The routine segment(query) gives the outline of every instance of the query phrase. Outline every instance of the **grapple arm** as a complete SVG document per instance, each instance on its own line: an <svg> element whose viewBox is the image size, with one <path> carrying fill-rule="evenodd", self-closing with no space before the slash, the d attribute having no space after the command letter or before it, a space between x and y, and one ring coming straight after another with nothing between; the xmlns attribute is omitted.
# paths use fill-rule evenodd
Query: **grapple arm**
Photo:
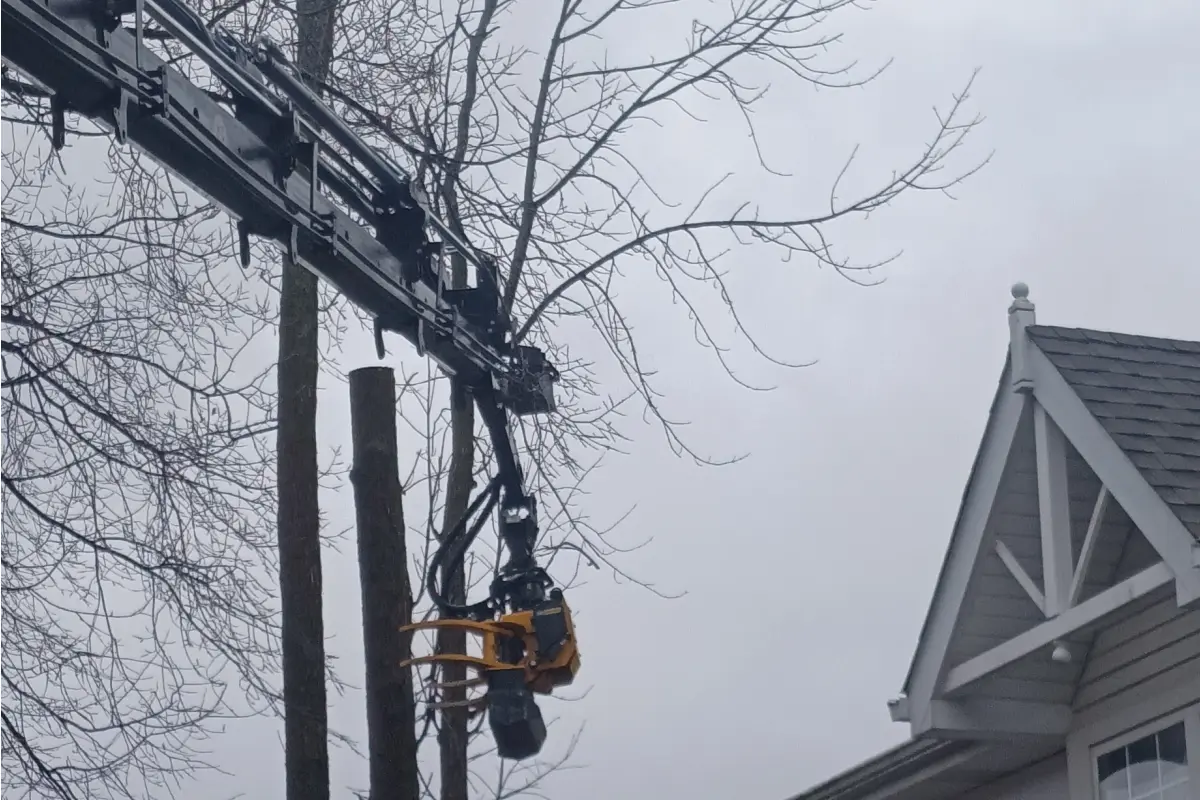
<svg viewBox="0 0 1200 800"><path fill-rule="evenodd" d="M451 704L432 704L438 708L464 706L474 709L486 708L499 755L504 758L522 759L537 755L546 739L546 727L535 699L536 694L549 695L557 688L571 684L581 664L571 613L560 590L552 589L546 598L532 608L506 614L495 620L445 619L425 621L406 626L405 631L452 629L464 631L481 639L479 657L457 653L437 653L411 658L404 666L431 664L462 664L476 672L469 680L453 684L454 688L484 688L486 693ZM431 688L436 692L449 688L451 684L438 684Z"/></svg>

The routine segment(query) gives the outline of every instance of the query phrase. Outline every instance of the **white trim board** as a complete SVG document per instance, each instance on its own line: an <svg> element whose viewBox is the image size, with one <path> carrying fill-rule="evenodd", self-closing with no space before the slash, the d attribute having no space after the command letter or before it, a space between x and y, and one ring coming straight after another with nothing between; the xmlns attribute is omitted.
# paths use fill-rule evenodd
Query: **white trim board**
<svg viewBox="0 0 1200 800"><path fill-rule="evenodd" d="M980 557L990 546L989 523L1021 421L1026 409L1028 396L1010 389L1010 370L1006 367L954 528L947 556L921 638L918 643L906 689L914 735L931 725L931 701L948 668L946 659L954 630L957 626L973 576L978 572L983 561Z"/></svg>

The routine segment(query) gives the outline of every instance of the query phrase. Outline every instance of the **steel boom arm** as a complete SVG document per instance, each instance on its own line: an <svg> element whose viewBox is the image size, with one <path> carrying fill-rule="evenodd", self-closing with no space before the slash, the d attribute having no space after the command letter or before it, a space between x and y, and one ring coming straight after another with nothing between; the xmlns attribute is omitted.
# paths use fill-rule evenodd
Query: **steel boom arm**
<svg viewBox="0 0 1200 800"><path fill-rule="evenodd" d="M308 123L292 110L282 112L253 97L239 97L236 116L144 47L139 48L134 35L115 25L116 18L104 19L104 0L3 0L3 59L54 91L51 110L76 112L112 126L119 140L132 142L240 220L243 233L274 240L289 253L383 323L383 329L397 331L452 373L476 384L487 376L518 377L503 342L504 332L469 323L440 286L420 273L429 245L423 230L430 217L419 198L413 198L405 174L377 175L368 190L337 192L341 199L375 216L376 235L335 205L311 179L313 162L322 162L321 144L304 136ZM274 100L263 85L261 94Z"/></svg>
<svg viewBox="0 0 1200 800"><path fill-rule="evenodd" d="M209 28L181 0L2 0L3 60L50 89L54 146L63 146L65 110L80 114L111 126L119 142L133 143L238 219L243 264L248 262L250 235L270 239L376 319L376 345L382 356L382 331L396 331L470 387L494 444L498 487L503 487L500 528L511 555L509 574L497 585L509 604L535 604L549 582L531 558L536 524L535 503L526 495L506 412L521 415L552 412L555 371L537 348L512 343L512 325L501 305L496 266L433 215L419 187L383 154L366 145L312 92L276 46L265 40L249 47L219 28ZM232 112L145 47L140 37L146 15L196 55L233 94ZM437 265L448 249L476 268L477 286L455 285ZM121 27L121 15L135 16L134 31ZM431 241L425 233L431 227L442 241Z"/></svg>

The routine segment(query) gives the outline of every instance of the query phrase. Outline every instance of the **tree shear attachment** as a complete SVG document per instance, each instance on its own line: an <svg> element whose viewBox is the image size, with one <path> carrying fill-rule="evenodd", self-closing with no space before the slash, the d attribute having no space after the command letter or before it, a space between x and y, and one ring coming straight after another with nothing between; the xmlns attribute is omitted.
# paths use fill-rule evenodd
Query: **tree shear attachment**
<svg viewBox="0 0 1200 800"><path fill-rule="evenodd" d="M474 670L477 675L464 681L436 684L436 689L486 687L485 695L457 702L430 704L437 709L460 707L488 709L489 722L500 757L519 760L537 755L546 737L546 726L533 694L550 695L555 688L571 684L581 664L571 613L560 589L552 589L545 600L526 610L518 610L493 620L439 619L419 622L402 627L403 633L427 630L459 630L482 637L481 656L453 653L437 653L411 658L401 663L405 668L427 664L460 664Z"/></svg>

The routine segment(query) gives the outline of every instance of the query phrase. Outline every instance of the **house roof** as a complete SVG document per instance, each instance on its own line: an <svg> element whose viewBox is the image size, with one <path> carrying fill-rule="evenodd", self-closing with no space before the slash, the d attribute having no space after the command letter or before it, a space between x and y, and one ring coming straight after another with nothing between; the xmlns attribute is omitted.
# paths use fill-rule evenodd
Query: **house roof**
<svg viewBox="0 0 1200 800"><path fill-rule="evenodd" d="M1047 358L1090 412L1192 535L1200 540L1200 342L1141 336L1079 328L1031 324L1024 327L1024 333ZM1008 353L985 429L984 442L994 422L1002 395L1010 390L1012 355ZM959 529L967 498L976 479L983 453L982 449L976 453L953 530ZM952 551L948 549L936 581L934 603L946 578ZM918 636L918 650L928 631L933 611L933 603ZM917 666L915 657L903 684L908 693Z"/></svg>
<svg viewBox="0 0 1200 800"><path fill-rule="evenodd" d="M868 796L871 792L894 784L899 781L916 775L943 760L972 748L974 743L961 740L944 740L932 738L918 738L909 740L861 763L790 799L793 800L844 800Z"/></svg>
<svg viewBox="0 0 1200 800"><path fill-rule="evenodd" d="M1025 336L1059 377L1063 390L1074 395L1079 412L1091 416L1107 436L1115 458L1122 453L1143 480L1147 497L1157 495L1179 520L1178 535L1186 540L1188 533L1200 541L1200 342L1128 335L1118 333L1034 324L1026 288L1019 284L1013 291L1015 302L1009 313L1028 313L1027 321L1018 320L1012 336ZM793 800L857 800L872 795L884 786L903 786L916 792L913 797L934 797L933 789L953 780L999 771L1000 764L988 764L985 771L975 764L959 738L942 739L936 732L919 736L821 784ZM1020 373L1011 350L1007 357L984 435L984 442L976 457L950 546L937 581L934 604L942 593L971 486L975 485L989 440L998 436L997 425L1009 439L1019 430L1019 420L1009 409L1006 425L999 425L1006 397L1015 396L1015 374ZM1039 754L1012 743L997 751L1003 758L1028 760ZM919 639L925 641L934 611L931 606ZM909 693L917 663L916 657L905 682L905 693ZM1009 459L1009 443L996 450ZM1054 389L1048 382L1046 400L1051 401ZM1062 410L1061 394L1056 406Z"/></svg>
<svg viewBox="0 0 1200 800"><path fill-rule="evenodd" d="M1193 535L1200 541L1200 342L1156 338L1065 327L1031 325L1026 332L1058 370L1101 425Z"/></svg>

